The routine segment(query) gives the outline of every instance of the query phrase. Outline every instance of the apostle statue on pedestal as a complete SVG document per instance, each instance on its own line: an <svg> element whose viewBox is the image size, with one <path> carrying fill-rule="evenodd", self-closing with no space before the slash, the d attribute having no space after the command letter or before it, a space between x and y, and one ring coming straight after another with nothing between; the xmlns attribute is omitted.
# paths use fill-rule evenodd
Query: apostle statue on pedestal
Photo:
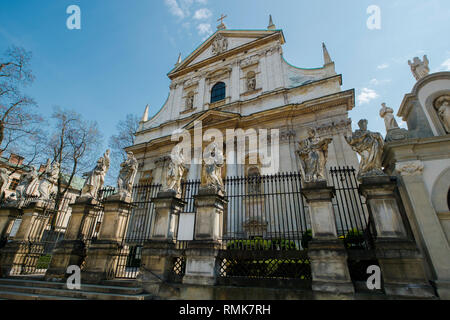
<svg viewBox="0 0 450 320"><path fill-rule="evenodd" d="M223 193L225 192L224 184L222 178L222 168L224 165L224 157L223 153L219 148L216 141L208 146L205 150L203 156L204 160L204 165L202 171L202 187L208 189L214 189L216 192Z"/></svg>
<svg viewBox="0 0 450 320"><path fill-rule="evenodd" d="M183 177L185 170L184 164L185 160L182 151L181 147L178 145L174 147L170 156L171 159L167 173L166 186L166 191L175 191L177 196L177 197L181 197L182 192L181 187L181 181Z"/></svg>
<svg viewBox="0 0 450 320"><path fill-rule="evenodd" d="M346 141L352 148L355 151L359 154L361 158L359 171L358 175L358 179L370 176L378 176L385 175L382 169L382 159L384 144L384 139L380 133L367 130L368 121L364 119L358 122L359 129L354 132L351 137L345 137Z"/></svg>
<svg viewBox="0 0 450 320"><path fill-rule="evenodd" d="M138 161L130 150L127 154L127 159L120 165L121 167L117 181L119 195L127 197L131 197L133 184L138 168Z"/></svg>
<svg viewBox="0 0 450 320"><path fill-rule="evenodd" d="M49 158L43 173L41 174L41 178L38 189L39 199L44 200L49 200L52 193L54 187L57 183L60 171L60 164L55 161L52 166Z"/></svg>
<svg viewBox="0 0 450 320"><path fill-rule="evenodd" d="M409 61L408 62L411 68L411 70L414 76L417 81L424 77L428 75L430 71L429 65L429 61L426 54L425 56L424 54L423 61L421 61L418 57L414 57L413 62Z"/></svg>
<svg viewBox="0 0 450 320"><path fill-rule="evenodd" d="M326 179L325 172L325 168L328 155L328 147L332 140L331 138L319 138L315 129L311 128L308 128L308 137L304 140L299 143L300 148L298 152L300 159L305 182L308 183L314 182L325 181Z"/></svg>
<svg viewBox="0 0 450 320"><path fill-rule="evenodd" d="M95 199L97 199L99 190L103 187L105 176L109 168L110 164L110 150L107 150L103 156L98 160L95 168L91 171L84 174L83 177L87 178L85 182L81 193L81 197L85 197Z"/></svg>
<svg viewBox="0 0 450 320"><path fill-rule="evenodd" d="M37 196L37 188L39 181L38 173L37 172L36 168L32 166L30 172L23 174L20 179L19 183L15 191L16 193L16 198L17 200L21 200L26 198L29 196Z"/></svg>

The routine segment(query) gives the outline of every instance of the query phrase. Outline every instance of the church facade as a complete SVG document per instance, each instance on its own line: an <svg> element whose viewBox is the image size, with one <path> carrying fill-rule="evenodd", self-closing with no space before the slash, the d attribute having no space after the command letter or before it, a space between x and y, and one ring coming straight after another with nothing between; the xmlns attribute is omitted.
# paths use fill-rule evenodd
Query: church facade
<svg viewBox="0 0 450 320"><path fill-rule="evenodd" d="M307 128L315 128L321 137L329 137L333 139L329 151L328 166L358 166L358 160L355 154L344 140L344 136L351 134L351 122L347 113L354 108L354 90L341 91L342 76L335 73L335 66L326 48L323 44L324 65L315 69L303 69L292 66L283 57L284 34L272 24L267 30L228 30L223 26L213 35L183 60L180 58L174 69L167 74L172 81L169 96L165 104L155 116L148 120L148 108L143 117L133 146L126 149L133 152L140 163L140 172L137 180L162 182L168 166L170 151L178 142L170 140L173 133L181 129L189 131L194 135L194 123L201 123L203 133L211 128L221 130L225 136L226 129L256 130L267 129L269 134L272 129L279 129L279 164L275 168L262 165L260 159L257 163L248 161L242 163L237 160L236 147L231 150L225 150L227 164L223 174L227 177L248 175L249 170L258 170L261 175L274 174L280 172L296 172L300 170L297 152L299 141L307 137ZM189 180L200 179L199 160L196 164L192 163L185 178ZM259 152L247 146L244 155L238 155L246 159ZM194 144L191 152L194 156L200 150L194 150Z"/></svg>

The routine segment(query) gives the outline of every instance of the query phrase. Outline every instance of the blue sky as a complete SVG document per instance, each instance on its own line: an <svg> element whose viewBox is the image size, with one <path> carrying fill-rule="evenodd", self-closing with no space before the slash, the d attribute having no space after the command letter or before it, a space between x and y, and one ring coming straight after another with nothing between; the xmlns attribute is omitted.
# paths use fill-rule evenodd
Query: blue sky
<svg viewBox="0 0 450 320"><path fill-rule="evenodd" d="M170 82L166 75L174 66L179 52L185 57L216 29L218 16L222 13L229 15L225 22L229 29L265 29L268 24L268 15L272 14L277 28L283 29L287 42L283 48L286 61L296 66L306 68L320 67L323 63L321 43L325 42L336 65L336 71L343 75L343 89L356 89L357 107L350 113L355 124L362 118L368 118L370 130L385 132L383 121L379 116L380 105L384 101L397 112L404 95L411 90L415 81L406 62L416 56L429 55L431 71L450 70L450 48L448 38L450 30L450 0L371 1L361 0L320 0L314 1L292 0L135 0L131 1L119 0L0 0L0 52L14 44L33 51L32 66L36 76L33 86L25 90L38 102L41 114L48 117L55 105L77 110L86 117L97 121L106 140L115 130L116 123L128 113L142 114L147 103L151 106L150 113L156 114L168 96ZM68 30L66 7L75 4L81 8L81 30ZM369 30L365 24L369 16L366 12L369 5L378 5L381 10L381 30Z"/></svg>

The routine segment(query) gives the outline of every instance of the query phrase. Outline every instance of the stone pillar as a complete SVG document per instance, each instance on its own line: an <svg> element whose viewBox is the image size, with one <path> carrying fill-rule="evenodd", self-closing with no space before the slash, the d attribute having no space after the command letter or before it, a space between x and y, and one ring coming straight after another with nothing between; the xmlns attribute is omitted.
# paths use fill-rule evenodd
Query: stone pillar
<svg viewBox="0 0 450 320"><path fill-rule="evenodd" d="M17 217L19 215L20 211L17 207L3 207L1 208L0 209L0 242L5 237L12 224Z"/></svg>
<svg viewBox="0 0 450 320"><path fill-rule="evenodd" d="M115 275L115 269L122 244L122 241L125 236L127 223L131 209L132 198L128 196L123 196L116 194L108 198L104 204L104 214L97 240L93 241L87 252L86 263L85 270L82 271L82 281L89 283L99 283L103 280L113 279Z"/></svg>
<svg viewBox="0 0 450 320"><path fill-rule="evenodd" d="M95 228L95 220L98 213L99 212L98 201L94 199L78 198L75 203L70 205L72 209L71 215L63 241L59 242L53 252L50 265L46 273L45 278L48 281L58 281L64 279L68 276L66 273L68 266L73 265L81 266L83 261L86 256L85 239L90 236L90 232Z"/></svg>
<svg viewBox="0 0 450 320"><path fill-rule="evenodd" d="M167 281L173 266L173 260L176 256L175 247L175 243L177 235L179 216L180 211L184 208L185 202L176 197L176 191L159 192L156 198L152 200L155 206L155 214L154 221L152 225L150 240L145 242L142 251L142 263L138 278L147 292L157 294L161 283Z"/></svg>
<svg viewBox="0 0 450 320"><path fill-rule="evenodd" d="M204 188L200 188L198 195L195 198L195 204L197 208L194 237L194 241L189 242L186 252L186 269L183 283L187 284L202 285L215 285L217 276L217 258L221 245L221 241L223 229L223 214L226 201L223 195L211 189Z"/></svg>
<svg viewBox="0 0 450 320"><path fill-rule="evenodd" d="M4 278L12 274L20 274L26 257L29 251L29 240L39 241L46 225L48 221L48 217L43 219L44 212L48 204L41 200L39 200L29 204L26 208L23 208L22 221L16 234L13 241L7 243L1 251L1 259L0 263L1 267L1 274ZM32 260L27 266L32 268L33 264ZM33 262L37 263L37 259Z"/></svg>
<svg viewBox="0 0 450 320"><path fill-rule="evenodd" d="M354 288L351 280L347 262L347 253L343 242L338 239L334 213L333 212L332 200L336 190L332 187L327 187L326 181L312 183L305 183L302 193L305 197L310 209L313 240L309 242L308 253L311 263L312 279L312 287L314 291L337 294L350 294L354 293Z"/></svg>
<svg viewBox="0 0 450 320"><path fill-rule="evenodd" d="M363 178L360 188L361 194L365 197L374 221L377 235L375 242L376 256L380 264L385 291L387 295L403 296L422 297L429 298L434 297L433 289L428 282L426 276L423 258L413 240L409 239L400 212L394 192L396 187L396 179L388 176L377 176L375 177Z"/></svg>

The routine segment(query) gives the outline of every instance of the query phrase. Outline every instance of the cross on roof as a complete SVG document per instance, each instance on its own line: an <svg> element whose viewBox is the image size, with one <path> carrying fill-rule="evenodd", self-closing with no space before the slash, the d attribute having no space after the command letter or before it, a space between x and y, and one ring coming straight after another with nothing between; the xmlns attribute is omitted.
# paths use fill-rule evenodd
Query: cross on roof
<svg viewBox="0 0 450 320"><path fill-rule="evenodd" d="M227 15L221 14L221 17L216 21L220 21L221 23L222 24L223 24L223 20L227 17Z"/></svg>

